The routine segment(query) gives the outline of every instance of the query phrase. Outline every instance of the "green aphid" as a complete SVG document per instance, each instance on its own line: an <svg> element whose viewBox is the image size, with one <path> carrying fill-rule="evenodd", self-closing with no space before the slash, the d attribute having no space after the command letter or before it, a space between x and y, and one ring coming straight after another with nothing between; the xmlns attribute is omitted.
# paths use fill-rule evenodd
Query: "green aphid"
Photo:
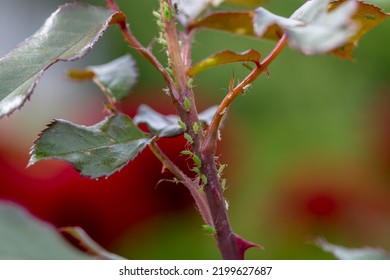
<svg viewBox="0 0 390 280"><path fill-rule="evenodd" d="M168 73L169 75L173 76L174 75L172 69L169 67L165 67L165 69Z"/></svg>
<svg viewBox="0 0 390 280"><path fill-rule="evenodd" d="M193 140L191 136L187 133L184 133L184 138L191 144L193 144Z"/></svg>
<svg viewBox="0 0 390 280"><path fill-rule="evenodd" d="M186 110L188 112L190 111L191 105L190 100L186 97L185 96L183 103Z"/></svg>
<svg viewBox="0 0 390 280"><path fill-rule="evenodd" d="M207 185L207 177L203 174L202 173L201 178L203 185Z"/></svg>
<svg viewBox="0 0 390 280"><path fill-rule="evenodd" d="M164 2L163 6L163 10L164 18L167 20L165 21L170 21L171 19L171 14L168 3L166 2Z"/></svg>
<svg viewBox="0 0 390 280"><path fill-rule="evenodd" d="M155 11L152 12L152 13L155 18L159 20L161 19L161 14L159 12Z"/></svg>
<svg viewBox="0 0 390 280"><path fill-rule="evenodd" d="M226 178L222 179L221 184L222 191L223 190L227 189L226 188L226 185L227 181Z"/></svg>
<svg viewBox="0 0 390 280"><path fill-rule="evenodd" d="M200 158L196 155L194 154L192 158L195 164L200 167L201 166L201 162Z"/></svg>
<svg viewBox="0 0 390 280"><path fill-rule="evenodd" d="M199 167L193 167L192 169L195 173L200 174L200 170Z"/></svg>
<svg viewBox="0 0 390 280"><path fill-rule="evenodd" d="M224 171L224 170L227 166L227 164L224 164L220 165L220 166L218 170L218 176L221 177Z"/></svg>
<svg viewBox="0 0 390 280"><path fill-rule="evenodd" d="M180 154L192 156L193 154L194 153L188 150L184 150L180 152L182 153Z"/></svg>
<svg viewBox="0 0 390 280"><path fill-rule="evenodd" d="M189 79L187 84L189 88L192 88L193 87L193 83L194 79L192 78Z"/></svg>
<svg viewBox="0 0 390 280"><path fill-rule="evenodd" d="M185 132L187 130L187 126L186 125L183 121L179 120L178 123L178 124Z"/></svg>
<svg viewBox="0 0 390 280"><path fill-rule="evenodd" d="M163 38L158 38L157 41L160 45L165 46L167 46L167 41Z"/></svg>
<svg viewBox="0 0 390 280"><path fill-rule="evenodd" d="M162 21L161 20L157 20L156 22L157 26L161 29L164 28L164 25Z"/></svg>
<svg viewBox="0 0 390 280"><path fill-rule="evenodd" d="M196 121L193 125L193 128L194 134L198 134L199 128L198 122L197 124Z"/></svg>
<svg viewBox="0 0 390 280"><path fill-rule="evenodd" d="M218 233L216 232L215 228L210 225L206 224L205 224L201 226L203 227L202 228L205 233L210 235L214 235Z"/></svg>

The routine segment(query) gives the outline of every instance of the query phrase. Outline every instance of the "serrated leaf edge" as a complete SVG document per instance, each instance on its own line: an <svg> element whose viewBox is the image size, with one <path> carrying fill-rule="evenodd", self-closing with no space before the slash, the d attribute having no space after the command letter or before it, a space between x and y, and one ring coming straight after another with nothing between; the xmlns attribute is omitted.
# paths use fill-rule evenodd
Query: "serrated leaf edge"
<svg viewBox="0 0 390 280"><path fill-rule="evenodd" d="M93 179L95 179L103 177L107 178L117 172L121 170L131 162L154 140L156 136L151 136L149 139L145 138L145 143L142 144L144 145L142 148L133 158L129 160L113 171L107 174L100 176L92 176L83 174L81 170L77 169L72 163L64 159L57 156L44 158L40 159L35 156L36 146L42 135L47 131L53 126L59 122L66 123L82 128L88 128L89 126L82 125L76 124L66 120L60 119L53 119L46 127L46 128L39 133L37 139L33 143L32 147L31 147L29 152L30 158L27 164L26 168L28 168L40 161L53 160L61 160L67 162L72 165L73 169L80 173L81 176ZM113 116L113 115L107 117L99 123L103 123ZM142 132L146 136L150 134Z"/></svg>
<svg viewBox="0 0 390 280"><path fill-rule="evenodd" d="M35 77L35 81L29 88L26 93L26 95L12 102L17 105L7 106L12 108L5 110L0 110L0 118L10 116L14 112L22 107L30 98L35 88L39 82L44 72L50 67L54 64L60 61L68 62L76 60L86 56L96 43L103 35L109 26L112 22L114 18L122 14L119 12L114 12L105 22L96 36L83 48L77 53L79 54L67 59L56 59L44 66L41 70L37 72L26 80L23 84L29 80ZM50 20L64 8L70 6L79 6L92 7L96 8L105 9L104 8L91 5L83 3L67 3L62 5L46 19L44 23L37 32L30 36L20 43L12 50L10 52L0 59L0 61L12 55L13 55L15 49L16 49L30 38L38 33L42 27L46 25ZM0 103L8 97L10 96L11 92L2 100L0 100Z"/></svg>

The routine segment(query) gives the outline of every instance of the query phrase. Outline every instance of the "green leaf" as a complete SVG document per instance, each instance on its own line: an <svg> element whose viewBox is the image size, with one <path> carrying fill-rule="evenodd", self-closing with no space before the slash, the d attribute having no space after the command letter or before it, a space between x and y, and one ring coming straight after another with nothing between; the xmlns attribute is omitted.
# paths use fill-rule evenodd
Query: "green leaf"
<svg viewBox="0 0 390 280"><path fill-rule="evenodd" d="M180 118L175 115L162 115L146 105L141 105L138 110L137 114L134 118L134 123L138 125L141 124L147 124L149 130L152 134L157 136L161 138L164 137L174 137L180 135L184 133L183 124L181 127L179 124ZM217 105L209 108L203 112L199 114L199 119L209 125L217 109Z"/></svg>
<svg viewBox="0 0 390 280"><path fill-rule="evenodd" d="M93 256L95 256L100 259L111 260L123 260L125 259L115 254L109 252L103 248L92 239L84 230L79 227L64 227L66 228L61 228L61 232L71 239L75 241L79 247L81 247L84 251Z"/></svg>
<svg viewBox="0 0 390 280"><path fill-rule="evenodd" d="M28 260L39 259L37 260L60 259L76 260L97 259L78 250L68 243L53 226L34 217L24 209L17 205L9 202L1 201L0 206L0 259L7 260Z"/></svg>
<svg viewBox="0 0 390 280"><path fill-rule="evenodd" d="M44 71L53 64L59 61L68 61L78 59L85 55L102 35L107 28L109 24L121 15L115 11L93 6L73 3L63 5L47 19L43 26L33 35L27 39L8 54L0 60L0 117L11 114L12 112L21 107L30 96Z"/></svg>
<svg viewBox="0 0 390 280"><path fill-rule="evenodd" d="M320 248L326 252L332 253L337 259L344 260L390 260L390 255L382 249L368 247L356 249L354 248L348 248L332 244L323 239L319 239L316 243Z"/></svg>
<svg viewBox="0 0 390 280"><path fill-rule="evenodd" d="M192 68L191 67L187 73L190 77L192 77L205 70L212 67L219 65L236 62L250 62L259 63L261 58L261 54L257 51L251 48L250 50L240 53L235 52L228 50L223 51L210 56L196 64Z"/></svg>
<svg viewBox="0 0 390 280"><path fill-rule="evenodd" d="M124 115L119 114L117 115L112 115L96 125L88 127L74 124L63 120L56 120L47 127L35 142L31 152L31 157L29 162L29 166L35 164L37 161L49 159L61 159L70 162L84 176L88 176L92 178L98 178L104 176L109 176L123 167L137 156L151 141L149 135L140 131L129 117Z"/></svg>
<svg viewBox="0 0 390 280"><path fill-rule="evenodd" d="M260 37L264 36L269 28L275 25L279 26L287 35L288 42L291 47L307 55L321 54L329 52L347 43L350 37L354 36L358 31L358 27L351 19L357 10L358 6L357 2L353 0L349 0L336 8L328 12L329 0L313 0L307 2L303 5L289 18L285 18L271 13L263 8L260 8L255 11L254 24L255 33Z"/></svg>
<svg viewBox="0 0 390 280"><path fill-rule="evenodd" d="M135 66L135 62L130 55L125 55L106 64L102 65L88 67L84 70L71 70L67 73L71 78L81 80L93 80L101 89L105 93L116 101L126 98L137 81L138 76L138 72Z"/></svg>

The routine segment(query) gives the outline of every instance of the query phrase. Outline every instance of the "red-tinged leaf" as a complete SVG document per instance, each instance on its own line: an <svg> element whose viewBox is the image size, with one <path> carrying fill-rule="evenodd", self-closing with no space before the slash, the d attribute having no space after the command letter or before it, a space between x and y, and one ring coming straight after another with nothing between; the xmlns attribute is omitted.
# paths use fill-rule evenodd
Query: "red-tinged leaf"
<svg viewBox="0 0 390 280"><path fill-rule="evenodd" d="M223 31L239 35L255 36L253 22L254 12L250 11L230 11L226 12L213 12L202 18L190 25L189 29L199 29L203 28L212 29ZM283 32L276 24L268 29L266 33L263 37L268 39L275 40L279 40Z"/></svg>
<svg viewBox="0 0 390 280"><path fill-rule="evenodd" d="M115 11L104 8L89 5L72 3L63 5L47 19L43 26L33 35L27 39L8 54L0 60L0 117L8 115L20 108L31 95L35 87L45 70L58 61L69 61L78 59L86 55L106 30L109 25L121 20L124 16Z"/></svg>
<svg viewBox="0 0 390 280"><path fill-rule="evenodd" d="M189 26L190 29L206 28L213 29L230 32L239 35L249 35L253 37L254 33L252 21L253 17L253 12L228 12L215 12L211 13L200 19L196 21Z"/></svg>
<svg viewBox="0 0 390 280"><path fill-rule="evenodd" d="M302 5L290 18L286 18L275 15L261 7L255 11L254 21L255 33L262 38L269 38L269 31L277 25L287 34L288 44L293 48L307 55L327 53L332 53L343 58L351 58L351 52L356 46L358 41L364 34L377 25L389 16L374 5L367 4L360 1L348 0L328 1L330 0L311 0Z"/></svg>
<svg viewBox="0 0 390 280"><path fill-rule="evenodd" d="M387 18L389 14L384 12L376 6L359 1L356 1L356 10L350 9L344 6L342 13L345 13L344 21L340 21L340 16L331 13L337 8L340 8L341 4L346 4L347 0L340 0L331 2L324 0L313 0L306 3L293 14L290 18L286 18L275 15L262 8L257 9L255 12L249 11L241 11L213 12L194 22L188 27L192 30L205 28L228 32L238 35L256 36L264 39L279 40L286 31L289 35L289 42L291 46L307 54L324 53L332 53L343 58L351 58L351 53L356 46L359 39L367 32ZM340 22L339 26L334 26L334 22ZM306 46L313 44L314 40L314 46Z"/></svg>
<svg viewBox="0 0 390 280"><path fill-rule="evenodd" d="M356 47L361 37L366 33L379 24L388 17L390 16L390 14L384 12L378 7L374 5L365 3L363 2L359 2L358 8L355 14L352 18L359 26L359 31L355 35L351 37L345 45L332 51L333 54L343 58L350 59L352 58L352 52ZM345 2L345 0L341 0L330 3L329 10L333 10Z"/></svg>
<svg viewBox="0 0 390 280"><path fill-rule="evenodd" d="M209 68L219 65L236 62L252 62L256 63L260 62L261 54L255 50L251 49L250 50L240 53L235 52L228 50L223 51L215 54L201 61L192 67L187 73L191 77L192 77Z"/></svg>
<svg viewBox="0 0 390 280"><path fill-rule="evenodd" d="M358 7L358 3L353 0L348 0L344 3L331 11L328 11L329 0L312 0L304 3L300 8L296 10L290 18L281 17L270 12L263 8L259 8L255 10L254 25L256 35L262 38L270 27L276 24L287 34L287 41L289 46L307 55L312 55L328 53L337 48L346 44L351 36L354 36L358 31L357 25L353 23L351 19Z"/></svg>

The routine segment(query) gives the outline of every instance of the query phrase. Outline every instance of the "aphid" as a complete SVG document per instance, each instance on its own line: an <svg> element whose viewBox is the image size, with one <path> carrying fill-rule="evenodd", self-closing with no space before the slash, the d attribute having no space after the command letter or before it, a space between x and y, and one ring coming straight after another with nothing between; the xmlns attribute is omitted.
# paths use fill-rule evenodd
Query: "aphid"
<svg viewBox="0 0 390 280"><path fill-rule="evenodd" d="M193 167L192 169L195 173L200 174L200 170L199 167Z"/></svg>
<svg viewBox="0 0 390 280"><path fill-rule="evenodd" d="M227 164L224 164L220 165L220 166L218 170L218 176L220 179L222 175L224 171L224 170L227 166Z"/></svg>
<svg viewBox="0 0 390 280"><path fill-rule="evenodd" d="M217 233L215 229L215 228L210 225L206 224L205 224L201 226L203 227L202 228L205 233L211 235L215 235Z"/></svg>
<svg viewBox="0 0 390 280"><path fill-rule="evenodd" d="M164 19L165 17L166 21L170 21L171 19L171 15L168 3L166 2L164 2L163 7Z"/></svg>
<svg viewBox="0 0 390 280"><path fill-rule="evenodd" d="M198 122L197 124L196 121L193 125L193 128L194 134L198 134L199 128Z"/></svg>
<svg viewBox="0 0 390 280"><path fill-rule="evenodd" d="M191 136L187 133L184 133L184 138L191 144L193 144L193 140Z"/></svg>
<svg viewBox="0 0 390 280"><path fill-rule="evenodd" d="M155 11L152 12L152 13L155 18L159 20L161 19L161 16L159 12Z"/></svg>
<svg viewBox="0 0 390 280"><path fill-rule="evenodd" d="M167 46L167 41L163 38L158 38L157 41L160 45L165 46Z"/></svg>
<svg viewBox="0 0 390 280"><path fill-rule="evenodd" d="M227 181L226 178L222 179L221 184L222 191L223 190L227 189L226 188L226 185Z"/></svg>
<svg viewBox="0 0 390 280"><path fill-rule="evenodd" d="M156 22L157 26L161 29L164 28L164 25L161 20L157 20Z"/></svg>
<svg viewBox="0 0 390 280"><path fill-rule="evenodd" d="M189 79L187 84L189 88L193 88L193 83L194 79L192 78Z"/></svg>
<svg viewBox="0 0 390 280"><path fill-rule="evenodd" d="M178 123L178 124L185 132L187 130L187 126L186 125L183 121L179 120Z"/></svg>
<svg viewBox="0 0 390 280"><path fill-rule="evenodd" d="M172 76L174 75L172 69L169 67L165 67L165 69L168 73L169 74Z"/></svg>
<svg viewBox="0 0 390 280"><path fill-rule="evenodd" d="M187 155L193 156L192 155L194 154L190 151L188 150L184 150L180 152L182 153L180 154Z"/></svg>
<svg viewBox="0 0 390 280"><path fill-rule="evenodd" d="M202 173L201 177L203 185L207 185L207 177L203 174Z"/></svg>
<svg viewBox="0 0 390 280"><path fill-rule="evenodd" d="M199 167L201 166L201 162L200 158L196 155L194 154L192 158L195 164Z"/></svg>
<svg viewBox="0 0 390 280"><path fill-rule="evenodd" d="M190 100L186 97L185 96L183 103L186 110L188 112L190 111L191 105Z"/></svg>

